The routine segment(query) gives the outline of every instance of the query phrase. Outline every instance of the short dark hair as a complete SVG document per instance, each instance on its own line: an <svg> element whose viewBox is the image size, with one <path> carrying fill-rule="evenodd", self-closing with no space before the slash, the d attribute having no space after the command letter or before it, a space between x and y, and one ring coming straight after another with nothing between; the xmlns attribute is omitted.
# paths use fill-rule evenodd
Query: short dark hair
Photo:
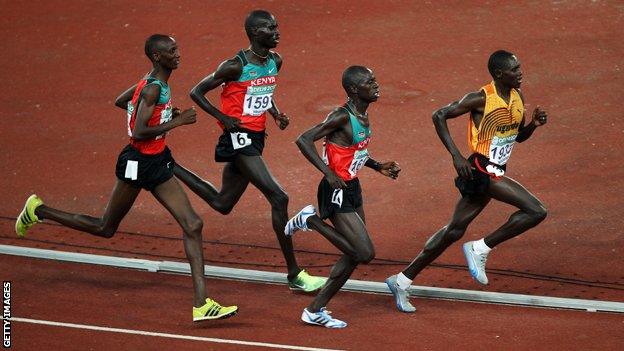
<svg viewBox="0 0 624 351"><path fill-rule="evenodd" d="M153 34L146 40L144 49L145 51L146 56L151 60L152 60L152 55L158 51L159 47L159 45L163 42L172 40L170 36L169 35L159 34Z"/></svg>
<svg viewBox="0 0 624 351"><path fill-rule="evenodd" d="M252 29L258 25L258 21L262 19L270 19L273 15L269 12L265 10L254 10L247 15L244 25L246 33L250 40L252 36Z"/></svg>
<svg viewBox="0 0 624 351"><path fill-rule="evenodd" d="M488 61L488 69L493 78L497 69L504 70L508 65L510 60L514 55L513 53L503 50L498 50L492 53Z"/></svg>
<svg viewBox="0 0 624 351"><path fill-rule="evenodd" d="M357 85L361 79L361 76L368 73L370 70L363 66L354 65L349 67L343 72L342 79L342 85L345 91L349 94L348 88L353 85Z"/></svg>

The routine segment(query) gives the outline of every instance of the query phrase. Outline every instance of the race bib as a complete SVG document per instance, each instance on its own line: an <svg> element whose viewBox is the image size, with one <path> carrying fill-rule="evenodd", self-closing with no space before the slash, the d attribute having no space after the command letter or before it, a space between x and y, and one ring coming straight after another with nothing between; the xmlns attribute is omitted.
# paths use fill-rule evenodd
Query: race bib
<svg viewBox="0 0 624 351"><path fill-rule="evenodd" d="M274 85L265 85L261 86L248 86L246 94L243 103L243 115L258 116L262 115L266 111L272 107L272 96L276 86Z"/></svg>
<svg viewBox="0 0 624 351"><path fill-rule="evenodd" d="M359 150L355 151L354 156L349 168L349 172L352 177L356 176L358 171L364 166L366 162L369 158L369 154L367 149L361 149L363 150Z"/></svg>
<svg viewBox="0 0 624 351"><path fill-rule="evenodd" d="M131 120L133 112L134 112L134 104L133 106L132 102L128 102L127 105L127 126L128 134L131 138L132 136L132 131L130 125Z"/></svg>
<svg viewBox="0 0 624 351"><path fill-rule="evenodd" d="M517 135L511 135L506 137L502 137L494 136L492 140L490 145L489 156L490 162L501 166L506 164L510 157Z"/></svg>
<svg viewBox="0 0 624 351"><path fill-rule="evenodd" d="M341 207L343 200L343 189L334 189L331 202Z"/></svg>
<svg viewBox="0 0 624 351"><path fill-rule="evenodd" d="M235 150L243 148L247 146L251 145L252 141L249 137L247 133L241 132L231 132L230 134L232 142L233 148Z"/></svg>
<svg viewBox="0 0 624 351"><path fill-rule="evenodd" d="M125 174L125 178L133 180L137 180L138 174L138 161L130 160L128 160L126 165Z"/></svg>
<svg viewBox="0 0 624 351"><path fill-rule="evenodd" d="M170 104L166 104L168 105L161 111L160 121L159 124L163 124L170 121L172 118L172 108ZM155 139L156 140L163 138L166 134L167 133L163 133L163 134L157 136Z"/></svg>

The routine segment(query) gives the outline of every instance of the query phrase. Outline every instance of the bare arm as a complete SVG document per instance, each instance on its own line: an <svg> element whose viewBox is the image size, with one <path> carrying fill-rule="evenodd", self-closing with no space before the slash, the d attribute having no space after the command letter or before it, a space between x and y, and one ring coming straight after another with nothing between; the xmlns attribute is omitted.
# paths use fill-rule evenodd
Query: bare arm
<svg viewBox="0 0 624 351"><path fill-rule="evenodd" d="M289 117L285 114L281 112L277 106L274 97L272 100L272 107L268 111L274 119L280 129L283 130L289 125ZM276 62L277 70L279 72L282 66L283 62L281 56L277 53L273 51L273 56Z"/></svg>
<svg viewBox="0 0 624 351"><path fill-rule="evenodd" d="M129 88L116 98L115 103L116 106L124 110L127 110L127 105L129 101L131 101L138 84L136 84Z"/></svg>
<svg viewBox="0 0 624 351"><path fill-rule="evenodd" d="M452 103L434 112L432 118L437 133L440 139L451 155L453 159L454 166L459 175L465 178L472 178L472 171L469 162L464 158L454 142L449 132L448 127L447 120L455 118L472 111L482 111L485 105L485 95L481 92L473 92L466 95L460 100Z"/></svg>
<svg viewBox="0 0 624 351"><path fill-rule="evenodd" d="M533 111L531 120L526 126L525 123L526 111L525 111L516 141L521 143L529 139L537 127L544 125L547 121L547 115L546 111L541 110L539 105ZM519 89L518 91L520 96L524 104L524 99L523 95Z"/></svg>
<svg viewBox="0 0 624 351"><path fill-rule="evenodd" d="M234 58L223 62L219 66L217 70L203 79L194 87L190 90L190 96L195 103L202 109L222 123L224 124L225 129L229 131L235 129L238 125L240 121L236 118L226 115L216 107L206 98L205 94L210 91L218 87L222 84L231 81L237 80L242 73L242 64L238 59Z"/></svg>
<svg viewBox="0 0 624 351"><path fill-rule="evenodd" d="M174 118L167 122L154 126L148 126L148 122L153 112L160 95L160 86L153 84L149 84L143 88L137 104L138 104L135 123L132 133L132 137L137 140L143 140L153 138L162 134L174 128L187 124L195 123L196 119L196 113L193 107L178 114Z"/></svg>
<svg viewBox="0 0 624 351"><path fill-rule="evenodd" d="M334 189L347 187L344 181L340 178L324 163L314 145L314 142L333 133L342 130L349 122L349 117L346 111L342 109L337 109L328 115L326 120L302 133L295 142L305 157L319 170L324 174L330 184Z"/></svg>

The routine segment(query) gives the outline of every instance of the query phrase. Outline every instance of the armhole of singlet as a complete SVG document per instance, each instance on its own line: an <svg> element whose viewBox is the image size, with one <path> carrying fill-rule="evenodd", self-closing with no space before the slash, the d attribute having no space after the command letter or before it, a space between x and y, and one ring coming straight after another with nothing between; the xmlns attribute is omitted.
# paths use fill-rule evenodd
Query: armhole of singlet
<svg viewBox="0 0 624 351"><path fill-rule="evenodd" d="M236 56L241 62L244 68L248 63L248 61L245 55L244 50L241 49L237 54Z"/></svg>

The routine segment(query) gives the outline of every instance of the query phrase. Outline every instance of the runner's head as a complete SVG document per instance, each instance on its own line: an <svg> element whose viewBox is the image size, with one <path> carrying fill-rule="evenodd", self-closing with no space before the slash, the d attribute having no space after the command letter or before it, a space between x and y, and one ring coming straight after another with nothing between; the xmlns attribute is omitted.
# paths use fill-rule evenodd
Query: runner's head
<svg viewBox="0 0 624 351"><path fill-rule="evenodd" d="M504 50L498 50L491 55L488 62L488 69L494 80L512 88L519 88L522 81L522 72L520 68L520 62L514 54Z"/></svg>
<svg viewBox="0 0 624 351"><path fill-rule="evenodd" d="M280 35L277 22L274 16L266 10L254 10L247 15L245 22L245 30L250 42L254 42L263 47L269 48L274 48L279 44Z"/></svg>
<svg viewBox="0 0 624 351"><path fill-rule="evenodd" d="M342 84L345 91L350 98L355 99L359 99L368 102L373 102L377 100L379 96L379 86L373 73L369 68L362 66L349 66L344 72L342 76Z"/></svg>
<svg viewBox="0 0 624 351"><path fill-rule="evenodd" d="M146 55L154 65L159 65L171 70L175 69L179 66L180 56L176 41L173 37L161 34L153 34L145 41L145 53Z"/></svg>

